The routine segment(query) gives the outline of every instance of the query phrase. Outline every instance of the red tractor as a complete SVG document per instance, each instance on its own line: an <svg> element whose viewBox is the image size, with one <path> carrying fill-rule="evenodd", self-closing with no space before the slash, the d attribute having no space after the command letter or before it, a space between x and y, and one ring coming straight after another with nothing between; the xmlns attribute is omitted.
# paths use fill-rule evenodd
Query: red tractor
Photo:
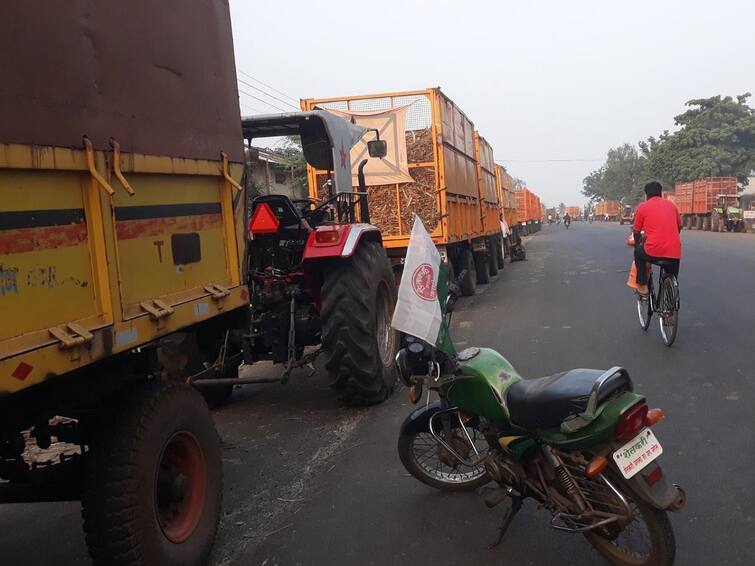
<svg viewBox="0 0 755 566"><path fill-rule="evenodd" d="M322 355L333 386L347 402L366 405L381 402L392 393L396 377L395 364L399 336L390 325L396 301L395 281L390 262L383 247L380 230L371 224L363 171L366 159L358 167L359 192L353 192L350 147L369 131L325 111L244 118L242 125L245 140L261 137L299 135L305 160L318 169L329 171L325 189L329 196L323 202L312 199L292 201L287 195L260 195L251 202L246 267L251 303L248 331L243 340L244 363L249 365L262 358L285 364L280 380L286 382L292 369L312 362L317 355ZM370 157L383 158L387 149L379 136L367 143Z"/></svg>

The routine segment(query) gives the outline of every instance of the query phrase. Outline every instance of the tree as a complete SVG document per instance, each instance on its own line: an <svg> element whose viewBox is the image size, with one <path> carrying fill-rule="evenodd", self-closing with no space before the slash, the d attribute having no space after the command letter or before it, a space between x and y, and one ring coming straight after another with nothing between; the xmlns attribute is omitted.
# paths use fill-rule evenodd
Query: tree
<svg viewBox="0 0 755 566"><path fill-rule="evenodd" d="M558 206L558 208L559 216L562 217L564 216L566 208L566 206L562 201Z"/></svg>
<svg viewBox="0 0 755 566"><path fill-rule="evenodd" d="M288 136L285 140L282 147L277 151L283 159L285 166L291 169L292 178L288 185L298 194L305 196L308 194L308 185L306 165L306 161L303 154L301 143L299 136Z"/></svg>
<svg viewBox="0 0 755 566"><path fill-rule="evenodd" d="M518 189L525 188L528 186L527 185L526 181L522 179L517 177L513 177L512 180L513 189Z"/></svg>
<svg viewBox="0 0 755 566"><path fill-rule="evenodd" d="M605 164L600 168L591 172L583 181L583 194L593 200L623 200L628 203L635 203L640 201L642 197L642 188L649 178L648 169L648 159L643 155L632 144L626 143L621 146L608 150Z"/></svg>
<svg viewBox="0 0 755 566"><path fill-rule="evenodd" d="M746 103L751 93L746 93L735 98L716 96L708 98L691 100L686 103L687 111L675 117L675 124L681 128L672 134L665 130L659 138L651 137L640 145L642 153L648 160L650 173L668 184L690 181L701 178L720 176L735 176L744 185L755 166L755 110Z"/></svg>

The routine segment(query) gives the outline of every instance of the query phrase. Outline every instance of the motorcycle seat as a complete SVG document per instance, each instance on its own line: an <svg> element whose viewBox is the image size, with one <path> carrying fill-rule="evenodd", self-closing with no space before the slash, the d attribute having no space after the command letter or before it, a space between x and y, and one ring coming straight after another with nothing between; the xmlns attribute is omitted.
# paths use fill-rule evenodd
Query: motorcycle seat
<svg viewBox="0 0 755 566"><path fill-rule="evenodd" d="M575 369L545 377L517 381L508 388L506 395L507 405L512 423L527 429L557 427L568 417L582 413L587 409L588 402L596 381L606 372L602 370L588 369ZM631 390L631 382L625 370L616 372L605 380L598 390L598 406L620 390Z"/></svg>

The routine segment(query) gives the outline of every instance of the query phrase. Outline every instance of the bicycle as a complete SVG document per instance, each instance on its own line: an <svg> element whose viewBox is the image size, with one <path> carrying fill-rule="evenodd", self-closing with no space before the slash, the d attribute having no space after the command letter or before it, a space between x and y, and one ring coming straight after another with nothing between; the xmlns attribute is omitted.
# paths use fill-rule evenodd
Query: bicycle
<svg viewBox="0 0 755 566"><path fill-rule="evenodd" d="M637 295L637 302L638 316L642 329L646 331L649 327L653 312L659 315L659 325L663 341L666 346L671 346L677 337L678 329L678 315L680 307L680 299L678 281L674 275L666 272L665 268L666 262L658 261L651 264L648 280L649 295ZM660 281L657 294L654 293L654 286L652 265L658 265L660 269Z"/></svg>

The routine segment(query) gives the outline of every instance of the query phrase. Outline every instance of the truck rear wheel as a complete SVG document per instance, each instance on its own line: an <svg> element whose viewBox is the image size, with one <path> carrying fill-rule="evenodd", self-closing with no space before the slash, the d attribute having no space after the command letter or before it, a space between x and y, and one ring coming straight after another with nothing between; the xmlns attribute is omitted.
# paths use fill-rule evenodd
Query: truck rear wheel
<svg viewBox="0 0 755 566"><path fill-rule="evenodd" d="M503 236L499 235L494 238L495 246L495 253L497 264L499 270L503 270L505 266L505 245L504 241Z"/></svg>
<svg viewBox="0 0 755 566"><path fill-rule="evenodd" d="M500 248L500 243L496 237L490 237L488 240L488 246L490 251L488 257L488 267L491 278L492 277L497 275L499 270L497 254L497 249Z"/></svg>
<svg viewBox="0 0 755 566"><path fill-rule="evenodd" d="M463 296L474 296L476 292L476 287L477 279L475 263L471 249L463 249L459 256L459 273L466 269L466 274L459 283L460 288Z"/></svg>
<svg viewBox="0 0 755 566"><path fill-rule="evenodd" d="M322 304L322 336L324 364L332 379L333 387L340 392L344 401L363 405L379 403L391 395L396 380L395 357L398 346L398 335L390 325L396 302L396 291L395 280L390 262L381 244L363 240L350 260L333 263L328 267L321 292Z"/></svg>
<svg viewBox="0 0 755 566"><path fill-rule="evenodd" d="M489 262L490 258L489 254L484 252L474 253L474 260L477 279L477 284L488 284L490 280Z"/></svg>
<svg viewBox="0 0 755 566"><path fill-rule="evenodd" d="M86 457L82 513L87 544L93 563L97 565L125 565L148 564L173 565L205 564L216 535L222 499L222 466L220 441L209 412L201 396L189 386L165 380L143 383L119 402L114 414L109 414L89 429L89 450Z"/></svg>

